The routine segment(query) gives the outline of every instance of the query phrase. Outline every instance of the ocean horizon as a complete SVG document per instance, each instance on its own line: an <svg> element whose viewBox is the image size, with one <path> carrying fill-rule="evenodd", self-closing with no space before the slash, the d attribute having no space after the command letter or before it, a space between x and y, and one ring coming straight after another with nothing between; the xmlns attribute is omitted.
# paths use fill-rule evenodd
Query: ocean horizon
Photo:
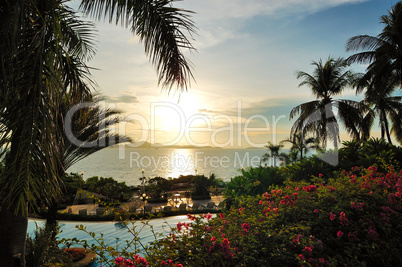
<svg viewBox="0 0 402 267"><path fill-rule="evenodd" d="M269 151L266 149L258 149L194 148L179 149L175 148L140 148L124 147L124 150L117 146L103 149L81 160L67 170L67 173L74 173L83 174L84 179L95 176L104 177L111 177L120 182L126 182L127 185L139 185L143 170L145 177L154 178L152 177L176 178L182 175L202 175L209 176L212 174L226 182L231 178L241 174L241 168L256 167L261 165L261 157ZM271 164L269 161L262 164L270 166Z"/></svg>

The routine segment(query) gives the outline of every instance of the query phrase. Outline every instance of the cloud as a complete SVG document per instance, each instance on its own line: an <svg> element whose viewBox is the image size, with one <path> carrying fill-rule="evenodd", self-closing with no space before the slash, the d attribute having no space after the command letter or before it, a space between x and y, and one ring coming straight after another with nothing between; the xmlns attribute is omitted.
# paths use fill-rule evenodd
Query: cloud
<svg viewBox="0 0 402 267"><path fill-rule="evenodd" d="M175 5L195 12L192 16L198 29L196 39L196 45L197 49L203 49L215 46L229 40L243 39L248 37L241 30L248 19L258 16L269 16L272 18L282 18L288 16L295 18L299 18L324 10L341 5L361 3L369 0L279 0L250 0L246 1L240 0L190 0L181 2Z"/></svg>
<svg viewBox="0 0 402 267"><path fill-rule="evenodd" d="M220 114L221 112L208 109L204 108L200 109L197 110L197 111L202 114Z"/></svg>
<svg viewBox="0 0 402 267"><path fill-rule="evenodd" d="M249 0L246 2L242 0L208 0L198 1L192 0L194 1L184 1L183 5L187 8L196 12L203 17L202 21L218 20L224 18L230 18L245 19L260 15L284 15L312 13L322 10L341 5L367 2L368 0L300 0Z"/></svg>
<svg viewBox="0 0 402 267"><path fill-rule="evenodd" d="M105 100L116 103L129 103L129 104L133 103L137 103L139 102L137 97L135 96L130 95L126 94L120 94L120 95L115 97L109 96L104 96Z"/></svg>

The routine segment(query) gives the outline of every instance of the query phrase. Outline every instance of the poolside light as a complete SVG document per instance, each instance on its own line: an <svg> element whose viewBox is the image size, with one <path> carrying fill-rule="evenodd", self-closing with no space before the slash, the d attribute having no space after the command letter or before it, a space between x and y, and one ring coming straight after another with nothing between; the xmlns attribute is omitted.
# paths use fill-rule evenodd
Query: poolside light
<svg viewBox="0 0 402 267"><path fill-rule="evenodd" d="M148 198L148 197L145 192L141 195L141 198L140 196L141 201L143 201L144 208L143 209L143 213L145 216L145 205Z"/></svg>

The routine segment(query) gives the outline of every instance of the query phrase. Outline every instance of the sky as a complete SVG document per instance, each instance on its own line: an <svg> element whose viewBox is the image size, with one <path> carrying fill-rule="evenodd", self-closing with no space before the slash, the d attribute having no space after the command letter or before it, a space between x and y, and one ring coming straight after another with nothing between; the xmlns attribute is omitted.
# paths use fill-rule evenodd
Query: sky
<svg viewBox="0 0 402 267"><path fill-rule="evenodd" d="M268 141L276 143L288 137L294 120L288 119L291 109L300 104L314 99L308 87L299 85L301 81L296 78L296 71L313 72L312 62L326 59L351 56L344 50L347 40L356 35L365 34L377 36L381 31L380 17L386 14L397 1L391 0L197 0L182 0L174 6L193 11L192 18L197 28L193 43L197 51L184 53L192 63L194 79L185 93L165 92L157 83L157 76L154 66L150 63L138 38L126 29L107 22L96 22L97 34L97 54L87 65L97 69L92 71L94 79L97 83L97 90L105 99L104 107L113 107L122 111L129 121L120 125L120 132L131 137L137 145L144 141L167 145L184 145L211 146L231 148L242 147L263 147ZM353 90L345 90L339 98L361 100L363 96L356 96ZM363 73L365 66L352 65L350 69ZM342 131L341 140L348 140L348 135ZM378 129L374 129L373 135L378 134Z"/></svg>

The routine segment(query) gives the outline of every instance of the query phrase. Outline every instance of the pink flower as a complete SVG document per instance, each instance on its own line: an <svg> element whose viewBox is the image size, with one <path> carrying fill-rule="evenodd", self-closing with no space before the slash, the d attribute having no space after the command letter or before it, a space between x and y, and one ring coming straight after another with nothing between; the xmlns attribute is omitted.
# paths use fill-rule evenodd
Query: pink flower
<svg viewBox="0 0 402 267"><path fill-rule="evenodd" d="M302 250L308 253L308 255L311 255L312 253L312 248L310 247L306 247Z"/></svg>
<svg viewBox="0 0 402 267"><path fill-rule="evenodd" d="M118 264L123 263L125 259L122 257L120 256L115 258L115 263Z"/></svg>
<svg viewBox="0 0 402 267"><path fill-rule="evenodd" d="M345 234L341 231L337 231L339 232L337 234L338 238L340 238Z"/></svg>
<svg viewBox="0 0 402 267"><path fill-rule="evenodd" d="M368 170L370 170L374 172L378 171L377 170L377 167L373 166L375 167L369 167Z"/></svg>
<svg viewBox="0 0 402 267"><path fill-rule="evenodd" d="M187 218L193 221L197 220L196 219L196 217L190 214L189 215L188 213Z"/></svg>
<svg viewBox="0 0 402 267"><path fill-rule="evenodd" d="M347 217L346 219L346 214L343 212L341 212L340 215L340 222L342 226L348 226L349 223Z"/></svg>
<svg viewBox="0 0 402 267"><path fill-rule="evenodd" d="M267 192L265 192L262 196L267 199L270 199L271 198L271 194L270 194Z"/></svg>
<svg viewBox="0 0 402 267"><path fill-rule="evenodd" d="M311 185L307 187L303 187L303 189L307 192L316 192L318 188L314 185Z"/></svg>
<svg viewBox="0 0 402 267"><path fill-rule="evenodd" d="M224 219L224 215L225 214L221 213L219 215L221 219Z"/></svg>
<svg viewBox="0 0 402 267"><path fill-rule="evenodd" d="M313 209L315 210L312 212L317 213L320 211L318 209Z"/></svg>
<svg viewBox="0 0 402 267"><path fill-rule="evenodd" d="M363 210L364 206L365 208L365 203L361 202L363 203L358 203L352 202L351 204L351 208L357 210L355 211L359 211Z"/></svg>
<svg viewBox="0 0 402 267"><path fill-rule="evenodd" d="M300 260L305 261L305 259L303 255L301 254L299 254L298 257Z"/></svg>
<svg viewBox="0 0 402 267"><path fill-rule="evenodd" d="M207 219L208 220L209 220L213 217L212 216L208 211L208 214L203 214L203 217Z"/></svg>
<svg viewBox="0 0 402 267"><path fill-rule="evenodd" d="M245 233L246 232L247 233L250 228L250 225L246 223L244 223L243 222L242 227Z"/></svg>
<svg viewBox="0 0 402 267"><path fill-rule="evenodd" d="M330 217L330 221L331 219L333 221L336 217L337 216L333 213L331 212L329 213Z"/></svg>

